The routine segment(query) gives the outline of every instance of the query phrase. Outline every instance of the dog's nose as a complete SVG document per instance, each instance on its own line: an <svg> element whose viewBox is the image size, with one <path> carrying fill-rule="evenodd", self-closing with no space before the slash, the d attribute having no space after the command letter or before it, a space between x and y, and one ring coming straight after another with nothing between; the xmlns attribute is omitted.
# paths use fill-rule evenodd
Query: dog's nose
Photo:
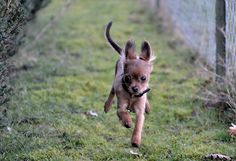
<svg viewBox="0 0 236 161"><path fill-rule="evenodd" d="M137 86L133 86L132 89L133 92L138 92L138 87Z"/></svg>

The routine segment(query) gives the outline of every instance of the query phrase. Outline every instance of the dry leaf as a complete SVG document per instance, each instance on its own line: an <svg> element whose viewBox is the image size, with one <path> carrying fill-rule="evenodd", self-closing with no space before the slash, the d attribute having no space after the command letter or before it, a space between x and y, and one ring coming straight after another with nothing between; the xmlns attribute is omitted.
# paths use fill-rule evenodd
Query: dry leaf
<svg viewBox="0 0 236 161"><path fill-rule="evenodd" d="M94 111L91 110L87 112L85 112L83 113L87 116L97 117L99 115Z"/></svg>
<svg viewBox="0 0 236 161"><path fill-rule="evenodd" d="M142 154L135 151L131 149L130 152L130 154L140 157L142 156Z"/></svg>

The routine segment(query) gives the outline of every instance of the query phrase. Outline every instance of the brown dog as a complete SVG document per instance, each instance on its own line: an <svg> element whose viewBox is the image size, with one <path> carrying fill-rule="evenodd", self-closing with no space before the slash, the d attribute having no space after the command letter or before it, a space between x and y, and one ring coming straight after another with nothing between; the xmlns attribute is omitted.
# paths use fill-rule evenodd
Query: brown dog
<svg viewBox="0 0 236 161"><path fill-rule="evenodd" d="M110 93L106 102L105 101L104 110L107 113L111 107L114 96L116 94L118 100L117 103L117 114L123 125L127 128L131 128L132 121L127 110L128 109L136 113L136 121L135 126L132 137L131 142L133 146L138 147L141 142L141 136L144 120L145 118L144 113L150 113L150 105L148 100L146 94L150 89L148 88L148 84L152 70L153 67L151 62L155 59L152 53L151 48L148 42L144 41L141 48L141 54L138 56L136 56L135 51L135 46L134 42L130 40L126 43L125 50L122 50L112 39L109 32L113 22L109 22L105 30L105 36L108 42L114 50L115 50L119 53L120 57L116 64L115 77Z"/></svg>

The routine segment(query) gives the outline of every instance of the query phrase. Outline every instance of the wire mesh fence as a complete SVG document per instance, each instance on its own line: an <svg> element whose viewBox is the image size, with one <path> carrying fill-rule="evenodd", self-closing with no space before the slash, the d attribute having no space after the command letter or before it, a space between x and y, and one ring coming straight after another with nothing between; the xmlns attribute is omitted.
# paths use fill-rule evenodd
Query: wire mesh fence
<svg viewBox="0 0 236 161"><path fill-rule="evenodd" d="M199 53L200 57L206 61L211 67L215 68L216 58L216 36L215 38L216 24L215 18L216 14L215 7L217 0L199 0L195 1L189 0L148 0L153 9L153 3L158 7L156 7L164 21L169 21L172 27L175 31L185 42L188 46ZM226 41L226 59L227 67L231 68L232 66L235 71L236 69L236 7L236 0L225 0L226 8L226 27L225 31Z"/></svg>
<svg viewBox="0 0 236 161"><path fill-rule="evenodd" d="M236 71L236 0L226 0L226 52L227 50L226 59L227 57L226 62L229 69L234 69L232 70Z"/></svg>

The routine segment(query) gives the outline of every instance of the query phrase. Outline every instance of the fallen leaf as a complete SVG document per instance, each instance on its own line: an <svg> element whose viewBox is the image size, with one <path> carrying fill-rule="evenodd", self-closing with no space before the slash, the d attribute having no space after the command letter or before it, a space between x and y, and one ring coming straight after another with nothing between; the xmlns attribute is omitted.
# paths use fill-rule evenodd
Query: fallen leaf
<svg viewBox="0 0 236 161"><path fill-rule="evenodd" d="M137 152L138 151L135 151L131 149L129 152L130 152L130 154L140 157L142 156L142 154Z"/></svg>
<svg viewBox="0 0 236 161"><path fill-rule="evenodd" d="M11 133L12 132L12 128L8 126L7 125L7 130Z"/></svg>
<svg viewBox="0 0 236 161"><path fill-rule="evenodd" d="M94 111L91 110L83 113L87 116L97 117L99 115Z"/></svg>

